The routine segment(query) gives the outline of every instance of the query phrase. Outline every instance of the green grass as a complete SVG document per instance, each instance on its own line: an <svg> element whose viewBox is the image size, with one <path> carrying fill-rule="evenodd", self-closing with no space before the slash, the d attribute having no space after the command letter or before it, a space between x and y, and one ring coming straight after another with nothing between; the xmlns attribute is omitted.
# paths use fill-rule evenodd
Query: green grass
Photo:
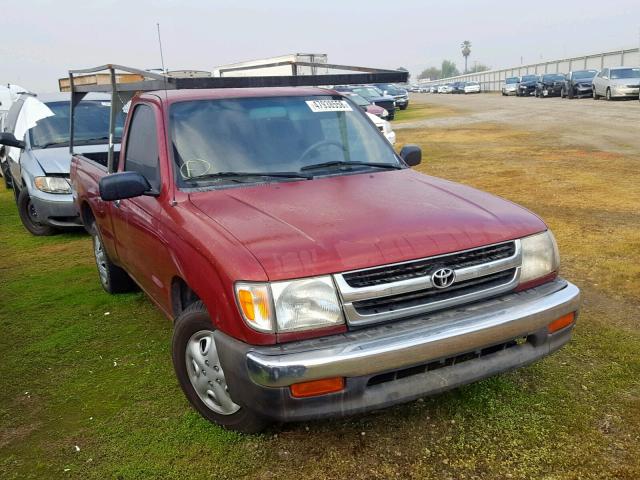
<svg viewBox="0 0 640 480"><path fill-rule="evenodd" d="M529 367L421 401L354 418L278 426L259 436L236 436L206 422L190 409L174 378L170 358L171 324L140 294L109 296L101 290L93 264L89 237L77 232L45 238L33 238L21 227L10 192L0 189L0 474L1 479L46 478L230 478L295 479L303 478L400 479L640 479L640 336L638 329L640 306L640 277L637 273L640 199L633 189L640 179L632 158L558 147L503 127L477 125L465 130L399 131L399 142L423 143L428 155L421 170L481 187L522 203L548 219L558 238L564 258L564 273L583 288L584 304L573 342L556 354ZM613 274L622 265L629 268L617 283Z"/></svg>

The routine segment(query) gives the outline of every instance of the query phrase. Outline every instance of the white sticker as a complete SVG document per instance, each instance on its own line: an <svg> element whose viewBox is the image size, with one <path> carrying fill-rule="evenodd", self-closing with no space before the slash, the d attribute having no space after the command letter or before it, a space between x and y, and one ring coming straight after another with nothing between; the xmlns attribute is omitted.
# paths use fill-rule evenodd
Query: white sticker
<svg viewBox="0 0 640 480"><path fill-rule="evenodd" d="M317 113L322 112L331 112L348 111L352 111L352 109L348 102L344 100L313 100L309 101L306 101L307 104L312 111Z"/></svg>
<svg viewBox="0 0 640 480"><path fill-rule="evenodd" d="M101 102L101 105L106 107L110 107L111 106L111 102L109 101L105 101Z"/></svg>

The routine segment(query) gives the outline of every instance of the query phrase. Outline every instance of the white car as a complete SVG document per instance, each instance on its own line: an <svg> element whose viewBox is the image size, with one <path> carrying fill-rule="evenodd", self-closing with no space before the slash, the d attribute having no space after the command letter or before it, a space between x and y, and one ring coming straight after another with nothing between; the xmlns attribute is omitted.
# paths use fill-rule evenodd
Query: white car
<svg viewBox="0 0 640 480"><path fill-rule="evenodd" d="M481 89L480 84L477 82L467 82L464 87L464 92L465 94L474 93L480 93Z"/></svg>
<svg viewBox="0 0 640 480"><path fill-rule="evenodd" d="M393 130L391 126L390 122L386 121L375 115L366 112L367 115L376 126L384 135L390 143L391 145L395 145L396 141L396 134Z"/></svg>
<svg viewBox="0 0 640 480"><path fill-rule="evenodd" d="M453 90L452 86L447 84L445 85L440 85L438 88L437 93L443 94L447 94L452 92Z"/></svg>

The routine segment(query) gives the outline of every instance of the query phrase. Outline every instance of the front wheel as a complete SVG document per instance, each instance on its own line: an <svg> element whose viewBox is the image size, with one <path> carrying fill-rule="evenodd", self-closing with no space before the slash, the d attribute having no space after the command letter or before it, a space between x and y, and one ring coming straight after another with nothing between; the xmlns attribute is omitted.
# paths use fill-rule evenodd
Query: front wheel
<svg viewBox="0 0 640 480"><path fill-rule="evenodd" d="M231 430L247 433L257 433L267 426L268 422L245 406L240 405L232 398L227 385L227 380L221 364L214 336L214 328L206 308L200 300L186 308L176 319L172 343L172 356L175 372L181 388L191 404L205 419Z"/></svg>
<svg viewBox="0 0 640 480"><path fill-rule="evenodd" d="M611 89L609 88L607 88L605 95L605 97L607 101L611 101L612 100Z"/></svg>
<svg viewBox="0 0 640 480"><path fill-rule="evenodd" d="M54 228L42 222L38 215L37 211L25 186L16 196L16 200L19 216L25 228L32 234L36 236L49 236L57 232Z"/></svg>
<svg viewBox="0 0 640 480"><path fill-rule="evenodd" d="M599 96L596 92L595 86L592 91L592 96L594 100L599 100L600 97Z"/></svg>

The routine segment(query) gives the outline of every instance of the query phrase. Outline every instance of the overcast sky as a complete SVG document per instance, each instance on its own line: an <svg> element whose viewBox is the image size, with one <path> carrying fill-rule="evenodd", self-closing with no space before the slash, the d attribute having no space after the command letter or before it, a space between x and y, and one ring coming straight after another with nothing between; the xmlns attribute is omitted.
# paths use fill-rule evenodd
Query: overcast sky
<svg viewBox="0 0 640 480"><path fill-rule="evenodd" d="M465 39L473 44L470 62L477 61L496 68L525 63L635 46L640 42L640 0L573 0L529 2L487 0L421 1L335 0L309 1L247 0L239 2L212 0L85 0L81 1L63 0L3 0L0 48L0 83L17 83L36 92L56 91L58 79L70 68L83 68L108 63L116 63L145 68L160 67L155 24L161 24L166 67L173 70L186 68L210 70L216 65L295 52L328 53L329 62L388 68L407 67L414 76L427 66L439 66L443 59L453 59L460 68L463 64L458 45Z"/></svg>

